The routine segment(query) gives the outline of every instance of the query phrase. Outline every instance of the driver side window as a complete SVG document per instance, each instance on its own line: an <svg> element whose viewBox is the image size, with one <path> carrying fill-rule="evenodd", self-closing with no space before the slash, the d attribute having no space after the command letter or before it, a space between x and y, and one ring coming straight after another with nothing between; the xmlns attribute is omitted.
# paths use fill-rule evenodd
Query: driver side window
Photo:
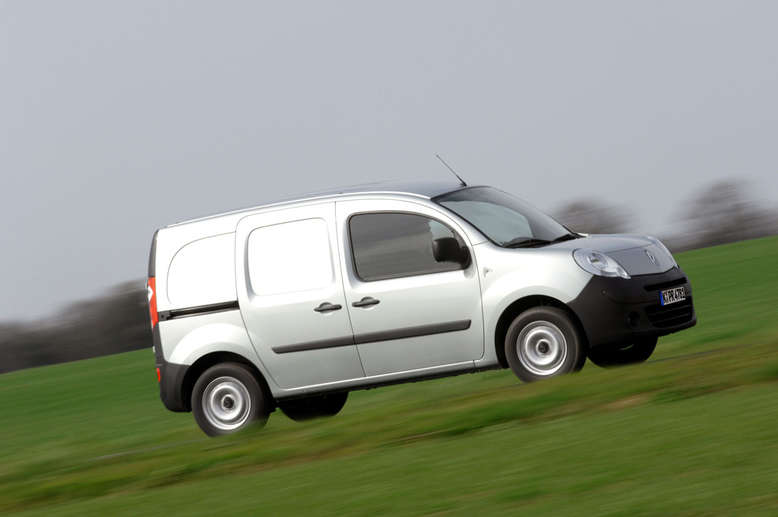
<svg viewBox="0 0 778 517"><path fill-rule="evenodd" d="M354 265L357 276L364 281L371 281L427 274L464 269L467 264L445 259L439 250L443 248L442 244L455 242L464 248L464 242L451 228L436 220L416 214L379 212L353 215L349 220L349 231Z"/></svg>

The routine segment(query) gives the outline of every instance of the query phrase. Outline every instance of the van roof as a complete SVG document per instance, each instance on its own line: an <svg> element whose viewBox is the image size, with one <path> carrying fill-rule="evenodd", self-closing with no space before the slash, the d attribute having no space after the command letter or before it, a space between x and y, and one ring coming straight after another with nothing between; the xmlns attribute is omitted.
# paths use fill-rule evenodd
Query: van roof
<svg viewBox="0 0 778 517"><path fill-rule="evenodd" d="M422 181L409 181L407 182L377 182L330 189L281 199L242 209L220 213L178 222L167 226L169 227L216 218L227 215L231 215L255 210L269 206L321 198L334 197L342 195L366 193L385 193L404 194L427 198L431 198L463 188L463 185L453 181L438 182Z"/></svg>

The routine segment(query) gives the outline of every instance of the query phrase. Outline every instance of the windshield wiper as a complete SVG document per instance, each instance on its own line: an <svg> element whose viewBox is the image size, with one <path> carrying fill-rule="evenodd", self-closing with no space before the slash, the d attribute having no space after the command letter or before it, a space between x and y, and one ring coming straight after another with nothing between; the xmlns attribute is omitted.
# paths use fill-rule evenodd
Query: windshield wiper
<svg viewBox="0 0 778 517"><path fill-rule="evenodd" d="M546 245L551 243L552 241L541 239L520 237L511 240L503 244L503 247L510 248L515 248L530 247Z"/></svg>
<svg viewBox="0 0 778 517"><path fill-rule="evenodd" d="M561 236L551 241L553 243L563 242L565 241L577 239L582 237L580 235L572 233L568 233Z"/></svg>
<svg viewBox="0 0 778 517"><path fill-rule="evenodd" d="M538 247L580 238L580 236L572 233L568 233L552 240L539 239L535 238L519 237L511 240L503 244L503 247L510 248Z"/></svg>

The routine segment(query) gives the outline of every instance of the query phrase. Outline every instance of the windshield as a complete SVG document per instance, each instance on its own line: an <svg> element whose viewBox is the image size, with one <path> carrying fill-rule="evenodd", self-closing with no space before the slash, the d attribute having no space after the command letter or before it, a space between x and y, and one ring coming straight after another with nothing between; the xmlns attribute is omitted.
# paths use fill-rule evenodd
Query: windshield
<svg viewBox="0 0 778 517"><path fill-rule="evenodd" d="M479 230L493 242L504 247L520 247L541 245L577 237L556 221L527 203L504 192L490 187L470 187L437 197L434 201L457 214Z"/></svg>

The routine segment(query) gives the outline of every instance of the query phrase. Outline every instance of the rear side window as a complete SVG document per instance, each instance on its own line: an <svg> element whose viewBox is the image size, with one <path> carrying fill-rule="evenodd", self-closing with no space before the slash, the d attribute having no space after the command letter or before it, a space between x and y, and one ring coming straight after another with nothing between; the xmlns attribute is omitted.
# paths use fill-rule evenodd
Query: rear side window
<svg viewBox="0 0 778 517"><path fill-rule="evenodd" d="M326 287L334 281L333 263L331 253L329 235L326 221L319 218L313 218L257 228L251 232L248 239L248 265L250 284L254 293L258 295L270 295L310 290Z"/></svg>
<svg viewBox="0 0 778 517"><path fill-rule="evenodd" d="M167 281L167 293L170 303L177 307L190 307L236 300L234 249L235 245L234 234L226 234L205 238L192 242L182 247L174 256L169 266Z"/></svg>
<svg viewBox="0 0 778 517"><path fill-rule="evenodd" d="M440 222L421 215L402 213L368 213L353 215L348 222L355 269L358 277L365 281L370 281L435 273L463 269L460 264L449 262L437 262L433 254L433 240L443 238L456 238L461 244L462 241L452 229Z"/></svg>

